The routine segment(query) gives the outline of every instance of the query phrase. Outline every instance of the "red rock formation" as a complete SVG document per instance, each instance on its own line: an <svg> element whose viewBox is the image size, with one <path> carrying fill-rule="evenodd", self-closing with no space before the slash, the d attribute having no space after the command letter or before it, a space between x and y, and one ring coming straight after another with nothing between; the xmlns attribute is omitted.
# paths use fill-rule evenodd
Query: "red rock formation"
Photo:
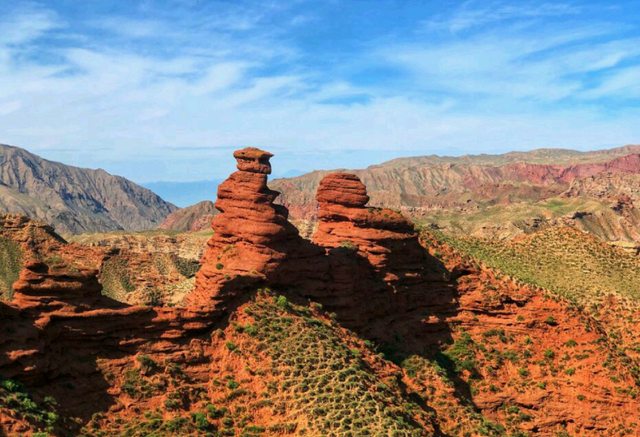
<svg viewBox="0 0 640 437"><path fill-rule="evenodd" d="M267 188L267 176L271 170L269 159L272 155L257 149L244 149L233 154L238 161L238 170L219 186L216 206L221 212L213 221L214 236L210 240L197 277L195 290L186 298L188 305L213 305L228 304L234 297L245 295L244 291L262 285L299 288L307 296L318 300L337 312L350 327L363 326L372 318L389 312L388 305L399 305L409 297L411 288L429 279L425 272L429 265L412 224L399 213L389 210L364 207L369 199L365 187L355 175L335 174L324 178L318 191L321 223L312 243L300 237L297 231L287 220L288 212L283 206L273 204L279 193Z"/></svg>
<svg viewBox="0 0 640 437"><path fill-rule="evenodd" d="M342 247L353 248L370 263L375 271L383 274L382 278L387 282L391 283L417 276L425 267L424 251L420 245L413 224L398 212L389 209L365 208L368 198L366 188L354 174L335 173L327 176L322 180L318 189L317 198L320 206L319 215L320 223L313 241L326 248L335 248Z"/></svg>
<svg viewBox="0 0 640 437"><path fill-rule="evenodd" d="M421 275L429 265L425 261L425 255L412 224L400 214L390 210L364 207L369 199L365 187L354 174L333 174L324 178L318 191L320 206L320 225L312 244L299 236L295 228L287 221L288 211L282 206L273 204L279 193L267 188L267 176L271 171L269 159L272 155L257 149L244 149L233 154L238 161L238 170L219 186L216 206L221 212L213 221L214 236L210 240L197 277L195 290L186 298L189 305L218 305L243 294L243 290L260 284L287 287L299 287L308 296L317 299L350 319L350 326L363 326L372 317L388 312L389 300L394 293L424 282L428 277ZM397 303L407 297L406 293L392 297ZM360 307L362 311L351 311L355 307Z"/></svg>
<svg viewBox="0 0 640 437"><path fill-rule="evenodd" d="M8 215L0 217L1 236L5 239L18 243L21 248L19 277L13 285L14 292L12 302L0 302L0 318L2 325L0 332L0 374L4 378L14 378L33 386L40 387L58 399L62 408L88 420L96 410L106 411L113 402L106 392L108 384L97 370L94 358L104 359L118 367L118 358L134 355L140 350L169 355L185 350L184 341L209 328L218 321L222 311L217 308L158 308L126 305L101 295L102 288L97 278L99 265L105 253L100 249L67 243L54 233L51 227L24 217ZM83 396L71 396L63 390L64 384L73 384ZM19 423L3 425L15 435L23 435ZM6 419L0 411L0 424Z"/></svg>
<svg viewBox="0 0 640 437"><path fill-rule="evenodd" d="M220 301L225 293L235 294L238 290L261 281L275 282L278 269L286 256L286 246L287 234L292 226L288 223L286 209L273 203L279 193L267 188L267 175L271 173L269 158L274 155L255 148L248 148L234 152L234 156L238 162L236 171L218 187L218 196L215 206L221 213L216 216L212 223L212 227L215 232L202 259L202 266L196 278L195 290L186 298L189 305L210 305ZM225 287L229 282L235 285Z"/></svg>
<svg viewBox="0 0 640 437"><path fill-rule="evenodd" d="M420 244L413 224L394 210L365 207L369 199L366 188L355 174L336 173L328 175L320 182L317 194L319 206L319 227L313 238L314 243L325 248L330 264L329 279L332 300L326 300L326 305L335 309L347 325L364 330L372 319L384 317L400 309L409 310L415 293L423 293L425 283L430 280L441 281L442 274L432 274L438 271L436 263L430 261L428 255Z"/></svg>

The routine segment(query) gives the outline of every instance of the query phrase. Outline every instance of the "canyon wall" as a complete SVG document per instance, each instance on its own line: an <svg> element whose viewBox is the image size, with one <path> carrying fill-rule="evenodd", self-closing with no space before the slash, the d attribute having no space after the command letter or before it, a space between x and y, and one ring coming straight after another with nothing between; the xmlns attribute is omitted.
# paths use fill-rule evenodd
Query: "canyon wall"
<svg viewBox="0 0 640 437"><path fill-rule="evenodd" d="M388 348L388 359L406 356L444 366L422 383L423 371L412 375L379 358L379 350L354 349L356 340L350 340L343 354L356 362L378 356L378 372L404 392L427 392L433 384L445 387L441 399L427 394L418 408L452 422L457 420L439 401L473 400L474 409L506 423L513 423L508 415L515 405L528 419L517 427L540 436L556 436L559 429L580 435L609 436L608 430L631 426L638 402L615 384L632 387L633 375L597 326L573 304L537 288L520 284L437 243L420 237L408 220L393 210L367 207L369 195L357 175L341 173L329 174L320 181L316 196L319 207L319 225L312 241L302 238L288 220L288 210L274 203L278 193L267 187L270 153L251 148L235 152L239 168L219 187L216 216L194 289L181 307L155 307L124 304L101 294L100 272L102 249L64 242L47 225L16 216L5 216L0 224L4 255L12 253L16 275L12 301L0 302L0 376L24 382L38 402L48 395L58 399L60 410L75 421L55 424L67 434L90 422L116 424L131 418L134 422L146 412L163 410L166 417L178 417L176 411L166 412L167 404L182 411L195 411L210 399L221 399L226 390L218 378L230 373L244 384L258 367L255 386L266 393L265 374L277 385L284 381L279 369L270 369L261 348L282 346L271 341L271 334L288 330L294 315L326 337L328 327L341 332L350 327L363 338ZM266 297L280 313L259 331L252 324L264 323L256 312L265 301L255 290L264 287L275 287L290 298ZM23 420L0 404L0 434L31 435ZM254 423L269 425L274 411L265 407ZM322 338L306 337L294 346L313 348ZM291 311L292 301L308 305L308 299L322 304ZM445 358L464 358L462 371ZM564 353L556 360L547 353L553 347ZM255 335L265 338L265 344L251 346ZM242 350L231 340L243 334ZM226 405L236 402L229 391ZM294 363L308 363L307 354ZM332 368L328 375L342 374Z"/></svg>

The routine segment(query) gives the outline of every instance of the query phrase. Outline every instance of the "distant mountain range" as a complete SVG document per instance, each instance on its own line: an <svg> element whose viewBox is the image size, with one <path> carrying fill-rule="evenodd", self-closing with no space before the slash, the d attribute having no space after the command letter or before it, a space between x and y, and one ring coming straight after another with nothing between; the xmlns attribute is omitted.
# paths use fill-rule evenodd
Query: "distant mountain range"
<svg viewBox="0 0 640 437"><path fill-rule="evenodd" d="M96 170L75 167L56 162L46 160L21 148L0 144L0 211L27 215L54 225L58 232L65 233L103 232L117 230L141 231L155 228L165 220L167 216L179 208L163 200L160 196L122 177L112 175L101 169Z"/></svg>
<svg viewBox="0 0 640 437"><path fill-rule="evenodd" d="M270 186L282 193L277 201L288 207L292 218L299 226L316 221L318 205L314 196L319 182L326 174L338 171L353 172L366 184L371 199L368 205L398 209L418 222L446 228L453 232L487 237L510 238L540 227L565 222L605 239L636 246L640 244L640 213L632 203L638 199L640 167L640 145L588 152L560 149L543 149L494 155L483 154L454 157L430 155L395 159L360 170L320 170L297 176L271 180ZM99 170L84 169L46 160L17 147L0 145L0 212L21 213L53 224L59 232L70 234L119 230L139 231L157 228L178 231L207 230L216 211L213 205L219 179L188 182L147 182L144 188L124 178ZM621 195L629 198L621 204L616 203ZM297 175L299 171L293 170L286 175Z"/></svg>
<svg viewBox="0 0 640 437"><path fill-rule="evenodd" d="M541 149L528 152L512 152L500 155L467 155L459 157L436 156L436 155L401 158L359 170L319 170L298 177L272 180L269 186L282 193L278 200L288 207L293 218L314 219L317 212L315 193L320 180L327 174L334 172L352 172L359 176L368 189L371 200L370 205L401 209L414 208L413 214L457 206L474 207L499 202L506 194L514 200L538 200L554 192L554 185L561 184L565 190L572 179L609 171L617 172L614 160L640 154L640 145L605 150L586 152L561 149ZM630 161L628 173L640 173L640 168ZM611 162L610 169L602 163Z"/></svg>

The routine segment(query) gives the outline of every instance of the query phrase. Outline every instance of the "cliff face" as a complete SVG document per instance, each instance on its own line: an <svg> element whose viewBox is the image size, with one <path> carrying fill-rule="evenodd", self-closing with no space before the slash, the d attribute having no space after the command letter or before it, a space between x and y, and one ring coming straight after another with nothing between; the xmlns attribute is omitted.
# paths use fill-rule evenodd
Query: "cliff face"
<svg viewBox="0 0 640 437"><path fill-rule="evenodd" d="M169 214L177 210L175 206L164 201L152 192L135 184L127 179L109 174L103 170L82 169L43 159L22 149L0 144L0 211L26 215L52 224L62 233L102 232L125 229L135 231L152 229L162 223Z"/></svg>

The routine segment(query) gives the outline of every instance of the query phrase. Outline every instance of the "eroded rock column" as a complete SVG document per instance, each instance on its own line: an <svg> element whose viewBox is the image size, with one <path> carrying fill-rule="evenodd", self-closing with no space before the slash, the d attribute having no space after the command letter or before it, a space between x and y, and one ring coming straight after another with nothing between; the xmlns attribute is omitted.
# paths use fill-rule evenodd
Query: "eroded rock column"
<svg viewBox="0 0 640 437"><path fill-rule="evenodd" d="M234 173L218 187L218 196L215 205L220 212L213 220L212 227L215 233L208 243L208 247L201 262L202 266L196 277L195 290L187 296L187 304L192 305L213 305L232 297L245 288L263 282L270 283L275 281L280 267L286 256L286 242L290 226L287 220L287 209L273 203L279 193L268 188L266 179L271 172L270 158L274 155L256 148L246 148L233 153L239 170Z"/></svg>

